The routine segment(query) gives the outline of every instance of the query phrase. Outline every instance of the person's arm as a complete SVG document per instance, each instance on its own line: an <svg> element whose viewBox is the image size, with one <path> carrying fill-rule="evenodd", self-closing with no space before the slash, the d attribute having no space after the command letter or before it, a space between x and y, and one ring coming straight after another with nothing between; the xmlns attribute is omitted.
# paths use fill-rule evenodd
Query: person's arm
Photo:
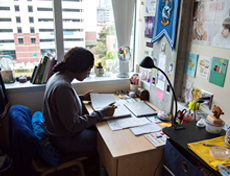
<svg viewBox="0 0 230 176"><path fill-rule="evenodd" d="M63 125L65 129L69 131L70 132L76 132L81 131L98 122L102 120L103 117L107 116L107 111L104 107L103 109L99 111L95 111L90 114L85 114L81 115L81 106L82 108L81 102L77 100L77 95L71 87L62 86L57 88L56 89L54 93L55 100L54 101L56 108L58 111L57 113L60 119L59 119Z"/></svg>

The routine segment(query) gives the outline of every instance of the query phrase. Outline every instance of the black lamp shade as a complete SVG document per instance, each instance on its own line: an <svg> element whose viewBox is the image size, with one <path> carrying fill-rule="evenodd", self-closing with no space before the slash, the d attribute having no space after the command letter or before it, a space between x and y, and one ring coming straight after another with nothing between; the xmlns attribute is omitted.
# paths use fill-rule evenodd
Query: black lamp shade
<svg viewBox="0 0 230 176"><path fill-rule="evenodd" d="M148 69L155 68L154 62L153 61L151 57L147 56L146 57L145 56L139 64L141 67L146 68L150 68Z"/></svg>

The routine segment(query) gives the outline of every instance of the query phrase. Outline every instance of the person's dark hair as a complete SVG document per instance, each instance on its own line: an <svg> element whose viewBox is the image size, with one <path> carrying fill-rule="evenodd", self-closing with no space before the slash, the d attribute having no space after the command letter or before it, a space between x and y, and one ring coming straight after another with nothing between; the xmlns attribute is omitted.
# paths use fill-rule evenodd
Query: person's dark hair
<svg viewBox="0 0 230 176"><path fill-rule="evenodd" d="M60 62L55 65L53 69L53 73L60 71L61 72L67 70L71 72L76 73L83 72L87 70L94 65L94 57L92 53L88 50L84 48L80 47L75 47L71 49L64 55L64 59Z"/></svg>
<svg viewBox="0 0 230 176"><path fill-rule="evenodd" d="M230 17L226 18L223 22L223 26L228 29L229 29L229 33L230 31Z"/></svg>

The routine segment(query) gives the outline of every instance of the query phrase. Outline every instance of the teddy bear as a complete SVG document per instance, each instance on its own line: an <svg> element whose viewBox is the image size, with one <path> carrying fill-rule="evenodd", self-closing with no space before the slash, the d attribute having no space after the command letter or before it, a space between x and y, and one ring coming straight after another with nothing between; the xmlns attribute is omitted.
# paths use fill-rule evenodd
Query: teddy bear
<svg viewBox="0 0 230 176"><path fill-rule="evenodd" d="M206 30L204 28L204 22L202 21L196 21L195 26L195 30L194 28L192 37L193 39L202 40L207 40L208 35Z"/></svg>

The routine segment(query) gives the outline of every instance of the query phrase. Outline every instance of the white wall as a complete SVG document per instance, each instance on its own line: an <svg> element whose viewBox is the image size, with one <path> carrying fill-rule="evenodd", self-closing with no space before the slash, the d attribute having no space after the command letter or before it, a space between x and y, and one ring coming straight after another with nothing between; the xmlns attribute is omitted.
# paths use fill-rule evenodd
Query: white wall
<svg viewBox="0 0 230 176"><path fill-rule="evenodd" d="M229 69L230 69L229 62L228 64L228 68L225 79L224 87L221 87L211 83L209 83L209 81L204 79L197 76L195 76L195 78L185 75L185 76L189 81L194 83L193 86L207 91L214 94L213 99L212 105L212 109L214 105L220 106L224 112L224 114L219 117L225 121L225 123L228 123L230 119L230 102L229 104L230 96L230 73ZM188 51L201 55L209 57L213 57L213 56L222 58L227 59L229 60L230 54L230 49L219 48L205 45L192 44L190 40L190 46L188 47ZM210 111L209 109L205 107L201 109L210 114L211 114L211 110Z"/></svg>

